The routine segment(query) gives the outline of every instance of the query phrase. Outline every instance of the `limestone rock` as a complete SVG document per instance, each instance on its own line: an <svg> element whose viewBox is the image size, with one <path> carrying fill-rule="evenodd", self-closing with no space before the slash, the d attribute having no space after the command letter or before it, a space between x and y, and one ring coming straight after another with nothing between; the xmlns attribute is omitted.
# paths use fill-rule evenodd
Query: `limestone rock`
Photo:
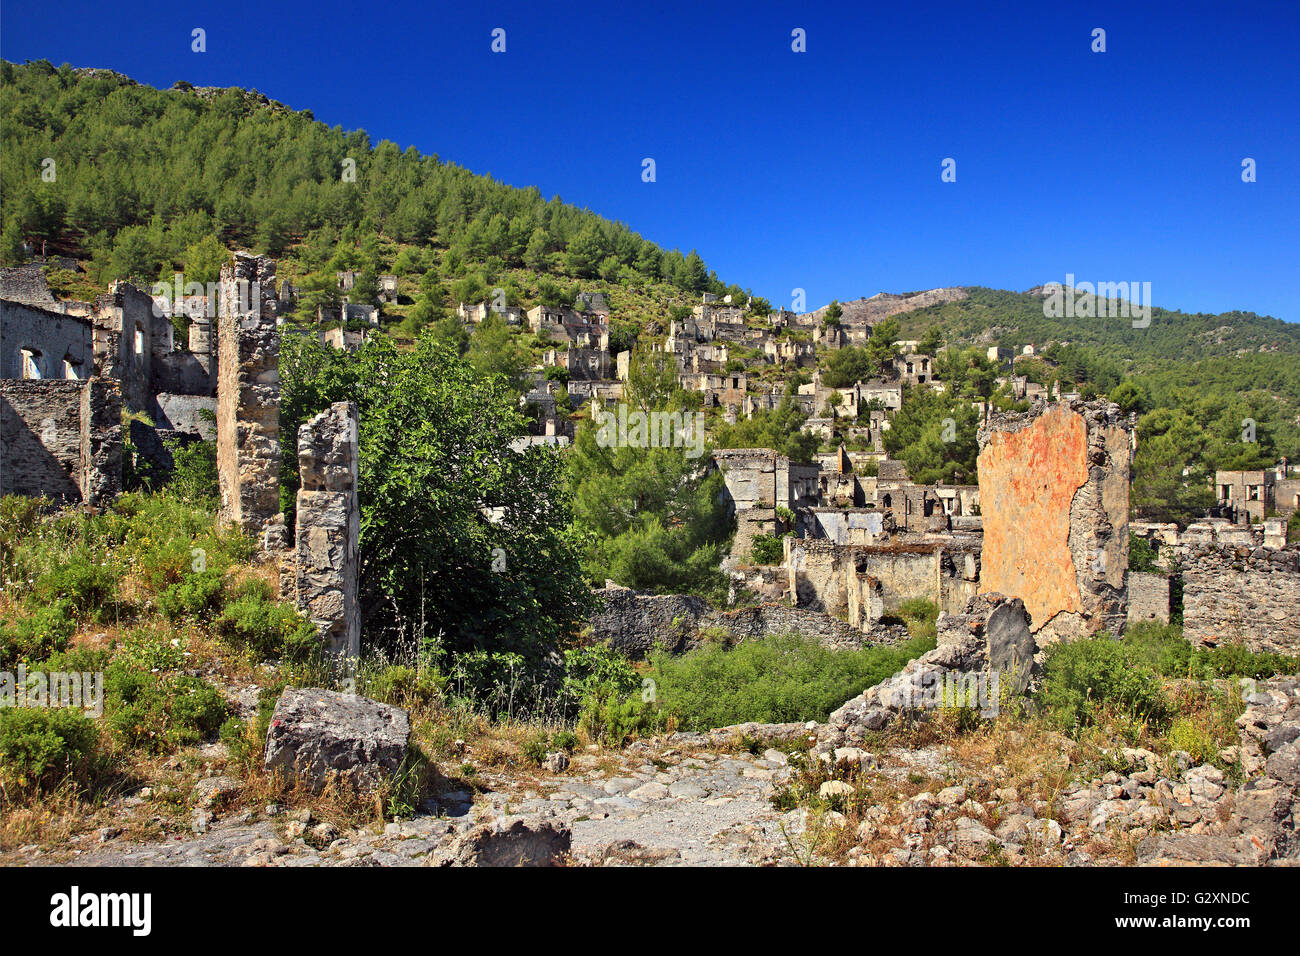
<svg viewBox="0 0 1300 956"><path fill-rule="evenodd" d="M538 816L515 816L477 825L455 841L449 854L436 861L444 866L516 867L537 867L562 865L571 848L572 835L568 826L557 820Z"/></svg>
<svg viewBox="0 0 1300 956"><path fill-rule="evenodd" d="M372 789L397 770L405 756L410 735L409 719L405 710L361 697L315 688L286 688L274 709L264 752L264 770L271 772L278 769L302 779L318 792L334 775L358 789Z"/></svg>

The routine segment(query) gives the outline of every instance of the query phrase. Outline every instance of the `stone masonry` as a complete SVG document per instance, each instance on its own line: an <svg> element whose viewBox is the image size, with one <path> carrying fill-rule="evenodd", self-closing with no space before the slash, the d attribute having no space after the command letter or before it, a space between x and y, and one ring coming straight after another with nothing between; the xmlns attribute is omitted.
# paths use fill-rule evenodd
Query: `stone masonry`
<svg viewBox="0 0 1300 956"><path fill-rule="evenodd" d="M85 381L65 380L0 380L0 494L22 494L62 501L102 505L112 500L121 490L122 433L121 424L122 396L117 382L97 377Z"/></svg>
<svg viewBox="0 0 1300 956"><path fill-rule="evenodd" d="M258 535L279 513L278 487L281 457L279 445L279 336L276 328L275 265L272 259L237 252L233 260L222 268L220 275L220 302L218 320L217 456L222 519Z"/></svg>
<svg viewBox="0 0 1300 956"><path fill-rule="evenodd" d="M1294 546L1284 549L1200 546L1189 549L1182 563L1184 636L1194 644L1219 644L1242 643L1250 650L1300 654L1300 619L1295 612L1300 605L1300 549Z"/></svg>
<svg viewBox="0 0 1300 956"><path fill-rule="evenodd" d="M330 654L357 657L360 649L360 616L357 598L359 570L358 439L358 410L355 403L340 401L302 425L299 430L298 449L301 484L297 497L294 572L294 587L297 606L319 628L323 648Z"/></svg>
<svg viewBox="0 0 1300 956"><path fill-rule="evenodd" d="M1171 582L1170 575L1162 573L1134 572L1130 571L1128 578L1128 596L1127 619L1128 624L1150 621L1162 624L1169 624L1171 616Z"/></svg>
<svg viewBox="0 0 1300 956"><path fill-rule="evenodd" d="M1037 404L1028 412L993 414L980 430L979 482L984 532L980 591L1018 596L1025 602L1039 646L1107 630L1118 634L1125 624L1127 596L1130 422L1113 403L1072 401L1053 405Z"/></svg>
<svg viewBox="0 0 1300 956"><path fill-rule="evenodd" d="M657 648L678 654L698 647L710 630L725 635L728 641L739 642L780 634L797 634L805 640L834 648L855 648L872 643L891 642L905 636L905 630L879 627L868 633L822 612L771 602L728 610L714 610L701 598L691 595L648 595L608 582L606 588L596 591L599 606L589 619L589 638L605 642L629 657L640 660Z"/></svg>

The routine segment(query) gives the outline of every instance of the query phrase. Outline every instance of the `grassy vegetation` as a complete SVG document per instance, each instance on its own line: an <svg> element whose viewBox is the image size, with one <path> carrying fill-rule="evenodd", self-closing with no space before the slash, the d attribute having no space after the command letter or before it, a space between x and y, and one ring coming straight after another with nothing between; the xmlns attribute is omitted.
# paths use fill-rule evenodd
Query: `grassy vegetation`
<svg viewBox="0 0 1300 956"><path fill-rule="evenodd" d="M662 652L653 657L650 678L654 679L659 710L676 718L679 726L688 730L703 730L751 721L765 723L822 720L846 701L901 669L909 660L934 647L933 639L913 639L897 646L866 647L858 650L832 650L795 635L782 635L741 642L733 648L714 642L677 657Z"/></svg>
<svg viewBox="0 0 1300 956"><path fill-rule="evenodd" d="M1245 777L1235 749L1240 740L1236 720L1245 708L1239 680L1300 672L1300 660L1282 655L1251 652L1242 647L1194 648L1184 640L1180 626L1136 625L1118 642L1107 635L1053 647L1047 652L1043 678L1030 707L1005 700L997 718L971 721L952 711L938 712L925 721L899 721L885 730L866 734L864 746L874 754L942 746L946 759L940 767L890 777L850 764L832 764L796 753L791 757L795 770L787 784L776 791L772 800L779 809L805 808L809 811L807 832L798 849L810 859L846 859L848 851L883 852L891 846L887 829L903 820L899 805L916 794L962 783L975 802L989 801L994 789L1015 791L1022 802L1038 806L1039 816L1070 825L1060 813L1060 797L1072 783L1094 784L1111 772L1122 775L1142 768L1124 755L1124 748L1139 748L1154 753L1159 774L1178 780L1184 767L1211 763L1237 784ZM1098 833L1081 847L1099 859L1131 864L1135 850L1131 839ZM844 787L821 788L828 781L843 781ZM1040 846L1027 846L1028 856L1044 852Z"/></svg>

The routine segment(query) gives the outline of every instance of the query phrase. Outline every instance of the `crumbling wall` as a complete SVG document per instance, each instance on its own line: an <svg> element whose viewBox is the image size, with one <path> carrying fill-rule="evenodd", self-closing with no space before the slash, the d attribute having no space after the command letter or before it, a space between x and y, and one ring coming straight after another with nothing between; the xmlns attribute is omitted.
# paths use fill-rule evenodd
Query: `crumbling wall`
<svg viewBox="0 0 1300 956"><path fill-rule="evenodd" d="M222 519L256 534L272 523L279 511L278 488L281 459L279 445L279 336L276 329L275 263L267 258L236 252L234 260L221 268L218 343L217 454Z"/></svg>
<svg viewBox="0 0 1300 956"><path fill-rule="evenodd" d="M657 647L678 654L700 645L703 632L717 629L733 642L756 639L773 635L794 634L827 647L850 648L905 637L905 629L878 628L866 633L844 621L817 611L774 602L727 610L713 610L703 598L692 595L662 595L644 594L611 583L597 593L597 609L589 618L588 636L595 641L605 641L630 658L641 659Z"/></svg>
<svg viewBox="0 0 1300 956"><path fill-rule="evenodd" d="M84 383L75 381L37 380L0 380L0 494L15 494L49 498L60 501L75 501L80 498L81 400Z"/></svg>
<svg viewBox="0 0 1300 956"><path fill-rule="evenodd" d="M94 366L93 336L91 323L87 317L66 314L13 301L0 301L0 379L19 379L24 376L21 352L26 349L40 354L41 376L46 379L63 379L65 359L77 369L77 378L85 378L92 374Z"/></svg>
<svg viewBox="0 0 1300 956"><path fill-rule="evenodd" d="M778 521L775 510L770 508L754 508L736 512L737 529L733 539L729 559L736 564L750 564L753 560L753 546L756 536L760 534L772 535L778 532Z"/></svg>
<svg viewBox="0 0 1300 956"><path fill-rule="evenodd" d="M302 425L298 434L298 454L301 484L297 497L294 569L296 605L319 627L323 649L334 655L358 656L360 648L360 617L358 601L360 516L357 491L358 467L358 411L355 403L340 401Z"/></svg>
<svg viewBox="0 0 1300 956"><path fill-rule="evenodd" d="M829 540L805 538L787 543L786 562L794 602L799 606L846 618L865 627L912 599L931 600L942 612L959 613L979 588L980 566L979 545L953 536L945 540L910 543L898 542L881 545L839 545Z"/></svg>
<svg viewBox="0 0 1300 956"><path fill-rule="evenodd" d="M612 583L596 593L597 607L588 620L590 636L594 641L607 641L615 648L633 659L642 658L658 645L674 652L683 650L698 621L708 613L709 607L704 599L691 595L645 595Z"/></svg>
<svg viewBox="0 0 1300 956"><path fill-rule="evenodd" d="M1146 621L1168 624L1171 616L1171 584L1170 575L1162 573L1136 572L1128 572L1128 595L1127 620L1129 624Z"/></svg>
<svg viewBox="0 0 1300 956"><path fill-rule="evenodd" d="M980 429L979 486L984 534L980 593L1002 593L1024 600L1039 646L1108 629L1117 634L1125 624L1127 599L1129 457L1131 424L1115 404L1075 402L1049 406L1037 403L1030 412L994 414Z"/></svg>
<svg viewBox="0 0 1300 956"><path fill-rule="evenodd" d="M1219 644L1242 643L1250 650L1300 654L1300 616L1295 612L1300 606L1300 549L1295 546L1285 549L1198 546L1189 548L1182 565L1184 636L1195 644Z"/></svg>
<svg viewBox="0 0 1300 956"><path fill-rule="evenodd" d="M69 502L81 501L97 505L113 499L121 491L121 393L115 382L95 377L86 381L58 380L0 380L0 494L18 494Z"/></svg>
<svg viewBox="0 0 1300 956"><path fill-rule="evenodd" d="M86 382L80 396L79 409L80 428L78 474L81 497L85 503L100 506L111 503L122 491L122 466L123 444L121 418L123 400L119 385L113 381L96 377Z"/></svg>

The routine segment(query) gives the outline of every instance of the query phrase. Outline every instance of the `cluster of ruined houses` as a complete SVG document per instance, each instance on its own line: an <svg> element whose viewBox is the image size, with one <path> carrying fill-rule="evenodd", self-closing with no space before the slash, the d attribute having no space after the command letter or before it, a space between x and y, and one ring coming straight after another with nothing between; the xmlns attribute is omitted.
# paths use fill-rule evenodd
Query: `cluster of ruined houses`
<svg viewBox="0 0 1300 956"><path fill-rule="evenodd" d="M280 511L279 326L283 303L277 292L274 261L239 252L221 269L215 316L198 309L191 316L188 350L175 347L172 322L148 294L127 283L115 283L93 303L61 302L51 295L38 268L0 271L0 491L98 507L121 493L125 411L132 413L129 439L140 454L166 460L166 438L216 439L221 519L258 538L264 554L279 558L281 592L318 625L324 646L334 653L355 656L359 649L360 623L356 598L359 528L357 489L358 422L356 405L340 402L303 425L298 436L300 482L292 547Z"/></svg>
<svg viewBox="0 0 1300 956"><path fill-rule="evenodd" d="M1041 643L1123 627L1128 620L1170 619L1173 567L1181 577L1185 633L1195 641L1243 640L1249 647L1300 652L1300 547L1286 545L1284 526L1271 512L1296 503L1289 469L1219 476L1226 513L1187 528L1133 524L1133 531L1150 539L1170 573L1129 573L1129 474L1133 423L1113 405L1065 396L1056 403L1035 402L1027 412L987 413L980 428L979 485L915 485L900 463L877 459L874 475L864 466L871 454L840 450L803 465L767 449L732 449L714 453L738 524L728 570L782 613L747 615L746 634L771 626L796 630L803 611L814 632L841 643L857 634L868 640L906 600L928 598L944 611L959 612L978 594L998 593L1023 599ZM292 546L280 512L279 353L284 297L270 259L239 253L221 271L215 315L192 313L187 349L176 346L172 323L146 292L119 282L93 302L61 302L50 293L39 269L0 270L0 492L99 505L121 492L124 409L149 417L130 423L130 440L140 454L164 457L166 437L216 439L222 518L259 538L265 552L279 556L283 594L317 623L327 648L350 655L360 648L355 586L358 566L357 410L338 403L303 425L297 437L301 483ZM540 309L527 320L583 344L607 342L607 306L593 296L585 313ZM750 561L757 534L781 535L784 553L775 566ZM914 360L911 375L931 375L926 366Z"/></svg>
<svg viewBox="0 0 1300 956"><path fill-rule="evenodd" d="M1114 405L1070 399L1056 403L1035 402L1027 412L992 413L981 426L978 486L916 486L897 462L885 462L875 478L856 477L844 450L810 465L795 463L769 449L740 449L715 452L738 527L726 565L734 580L769 602L833 617L869 639L888 636L888 625L904 602L923 597L948 613L960 614L975 595L995 593L1023 599L1040 647L1103 630L1117 633L1134 621L1170 622L1179 590L1186 637L1197 643L1240 641L1254 649L1300 653L1300 546L1287 546L1284 519L1276 517L1248 526L1218 516L1180 530L1174 525L1130 524L1128 504L1133 422ZM1128 571L1129 531L1151 542L1163 569L1151 572ZM751 557L759 534L780 535L784 548L777 564L758 564ZM821 640L825 629L811 621L804 629ZM785 615L782 627L804 627Z"/></svg>

